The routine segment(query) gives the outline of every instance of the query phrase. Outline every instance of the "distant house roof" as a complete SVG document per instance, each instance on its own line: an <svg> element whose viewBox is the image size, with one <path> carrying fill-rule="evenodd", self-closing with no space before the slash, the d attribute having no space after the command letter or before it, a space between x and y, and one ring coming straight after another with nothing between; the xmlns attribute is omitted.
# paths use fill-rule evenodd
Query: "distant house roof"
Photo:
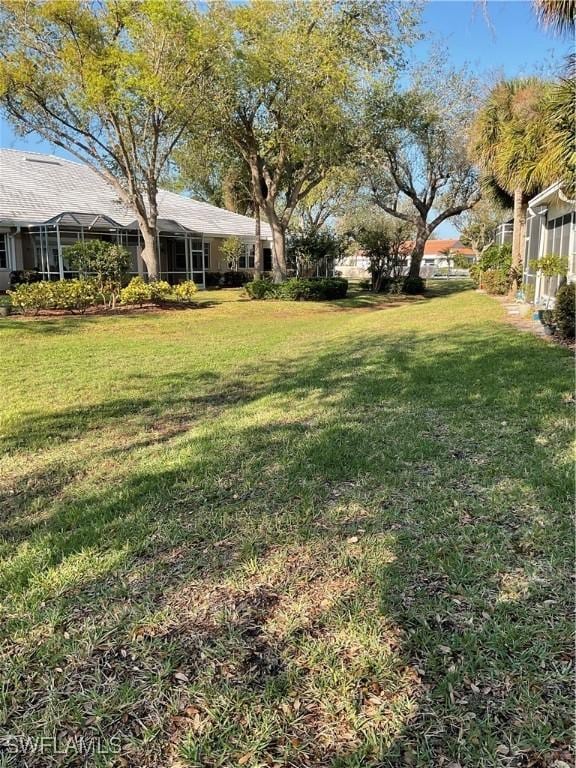
<svg viewBox="0 0 576 768"><path fill-rule="evenodd" d="M71 213L77 221L87 222L97 216L104 217L125 227L134 225L134 213L121 203L115 190L94 171L86 165L51 155L0 148L0 224L25 225L41 224L66 214L72 224ZM160 190L158 196L159 213L161 228L172 231L187 230L214 236L236 236L249 238L254 236L254 220L250 218L165 190ZM271 231L268 223L262 222L262 238L271 239Z"/></svg>
<svg viewBox="0 0 576 768"><path fill-rule="evenodd" d="M444 256L447 251L457 252L461 254L473 256L475 254L474 250L461 244L460 239L430 239L425 243L424 252L424 256ZM405 244L411 248L415 245L413 241L409 241Z"/></svg>

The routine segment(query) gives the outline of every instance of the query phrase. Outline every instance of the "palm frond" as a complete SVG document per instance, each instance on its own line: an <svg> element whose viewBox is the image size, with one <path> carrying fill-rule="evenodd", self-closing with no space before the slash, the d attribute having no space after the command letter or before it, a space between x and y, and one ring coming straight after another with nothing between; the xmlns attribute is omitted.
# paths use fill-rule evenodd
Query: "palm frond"
<svg viewBox="0 0 576 768"><path fill-rule="evenodd" d="M543 26L550 28L560 34L567 34L574 33L576 26L576 0L533 0L537 16Z"/></svg>

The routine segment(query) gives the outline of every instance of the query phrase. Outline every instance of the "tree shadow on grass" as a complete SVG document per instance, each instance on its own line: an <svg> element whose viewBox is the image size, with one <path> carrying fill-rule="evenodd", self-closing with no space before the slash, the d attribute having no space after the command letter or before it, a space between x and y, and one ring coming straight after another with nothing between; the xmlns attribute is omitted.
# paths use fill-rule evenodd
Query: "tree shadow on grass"
<svg viewBox="0 0 576 768"><path fill-rule="evenodd" d="M32 624L51 628L45 641L17 632L19 691L8 682L10 713L6 728L29 731L49 714L60 728L94 728L121 734L133 764L166 766L176 749L193 765L261 763L271 759L298 766L433 765L459 761L464 765L504 765L496 748L506 745L509 765L526 766L530 757L559 750L569 726L567 583L571 473L566 451L571 435L569 412L561 397L572 385L569 355L504 327L475 325L443 335L364 336L299 360L260 363L257 382L238 391L238 382L256 373L248 368L230 381L204 382L221 393L190 394L201 384L193 377L168 375L151 398L117 402L104 412L104 428L135 418L134 435L153 409L201 411L203 418L164 441L133 447L143 454L111 483L78 489L50 500L51 515L14 554L2 581L14 594L14 612L24 598L29 618L11 618L7 630ZM67 441L67 415L53 414L35 430L33 416L14 444L26 434L57 434ZM86 407L81 420L97 430L103 413ZM47 699L38 663L56 680ZM107 640L87 642L97 623ZM66 684L59 684L55 667L63 668Z"/></svg>

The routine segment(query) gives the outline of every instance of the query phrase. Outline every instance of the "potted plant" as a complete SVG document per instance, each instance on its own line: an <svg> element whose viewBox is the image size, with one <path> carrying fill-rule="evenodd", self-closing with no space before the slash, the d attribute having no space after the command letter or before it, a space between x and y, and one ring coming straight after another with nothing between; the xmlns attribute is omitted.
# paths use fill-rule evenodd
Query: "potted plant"
<svg viewBox="0 0 576 768"><path fill-rule="evenodd" d="M553 335L556 329L556 325L554 321L554 314L553 310L549 309L541 310L540 316L541 322L543 326L545 334L549 336Z"/></svg>
<svg viewBox="0 0 576 768"><path fill-rule="evenodd" d="M0 295L0 315L5 317L10 315L12 306L11 300L8 295Z"/></svg>

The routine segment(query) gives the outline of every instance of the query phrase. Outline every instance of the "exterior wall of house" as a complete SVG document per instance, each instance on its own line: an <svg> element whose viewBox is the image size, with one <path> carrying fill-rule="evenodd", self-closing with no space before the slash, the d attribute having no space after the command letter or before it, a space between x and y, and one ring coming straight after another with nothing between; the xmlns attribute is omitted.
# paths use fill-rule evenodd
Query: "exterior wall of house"
<svg viewBox="0 0 576 768"><path fill-rule="evenodd" d="M547 255L555 255L567 259L568 266L567 281L576 283L576 216L572 204L555 195L551 200L530 208L528 212L524 261L523 288L524 298L540 308L553 307L557 290L563 280L559 276L548 277L535 270L534 262Z"/></svg>

